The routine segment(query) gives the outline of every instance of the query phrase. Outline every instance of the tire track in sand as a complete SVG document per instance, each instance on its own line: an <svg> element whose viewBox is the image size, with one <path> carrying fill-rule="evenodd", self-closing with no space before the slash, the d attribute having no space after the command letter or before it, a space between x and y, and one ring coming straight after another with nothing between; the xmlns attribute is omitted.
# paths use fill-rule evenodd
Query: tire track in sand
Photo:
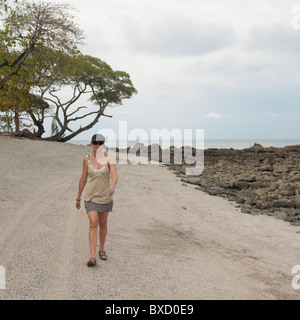
<svg viewBox="0 0 300 320"><path fill-rule="evenodd" d="M84 254L88 254L88 243L87 228L84 228L84 225L88 226L86 213L81 209L79 212L75 207L75 198L72 194L65 203L63 209L65 213L57 237L58 235L57 241L52 259L53 263L50 270L51 274L43 288L43 296L47 299L66 299L66 297L72 297L77 292L75 279L78 273L78 268L82 268L86 269L86 263L82 258Z"/></svg>
<svg viewBox="0 0 300 320"><path fill-rule="evenodd" d="M5 291L15 297L23 299L25 294L35 280L36 266L32 262L36 261L37 257L42 257L43 261L47 259L52 260L46 252L50 243L45 242L44 235L39 232L41 224L39 220L45 217L51 222L54 218L60 220L64 218L65 212L58 211L54 215L50 213L55 207L64 193L69 199L72 195L68 196L73 190L74 177L67 176L59 180L49 181L38 186L31 192L30 197L33 201L28 201L18 208L14 218L14 223L10 223L6 229L2 230L0 238L0 249L1 247L0 258L1 264L7 268L8 278L8 290ZM58 232L46 226L43 228L52 236ZM23 288L23 293L21 293L20 287ZM31 294L31 298L35 298Z"/></svg>

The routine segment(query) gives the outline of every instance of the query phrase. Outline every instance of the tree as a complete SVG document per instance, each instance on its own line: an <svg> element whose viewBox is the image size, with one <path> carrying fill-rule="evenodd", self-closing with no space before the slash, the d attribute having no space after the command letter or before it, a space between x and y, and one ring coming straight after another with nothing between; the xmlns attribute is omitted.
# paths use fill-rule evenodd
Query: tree
<svg viewBox="0 0 300 320"><path fill-rule="evenodd" d="M44 56L47 63L36 68L34 73L29 72L36 62L32 60L32 66L30 66L31 58L26 62L25 69L29 71L25 73L27 81L17 81L19 95L11 98L4 94L0 95L4 101L8 101L13 104L5 108L11 112L9 120L11 124L14 120L14 126L10 125L11 132L18 136L64 142L91 128L99 121L100 117L112 117L104 113L106 108L121 105L124 99L128 99L137 93L127 73L122 71L115 71L106 63L100 59L94 57L82 55L75 58L57 51L53 62L45 49ZM41 138L45 132L45 123L48 118L52 118L52 133L50 137ZM30 91L26 86L26 82L35 83L35 89ZM77 123L83 120L89 120L85 124L78 127ZM18 78L12 78L20 80L23 70ZM39 78L30 79L38 74ZM23 127L27 129L23 131L18 130ZM26 120L21 125L20 120ZM24 89L20 90L23 83ZM88 101L92 102L87 106ZM32 128L33 132L28 130Z"/></svg>
<svg viewBox="0 0 300 320"><path fill-rule="evenodd" d="M9 8L4 21L4 28L0 33L1 52L0 63L1 76L0 83L0 90L3 89L5 84L23 68L27 59L33 55L39 56L41 51L45 47L53 50L53 52L59 51L73 55L78 54L78 46L84 38L82 30L78 28L74 22L74 17L71 13L72 8L69 4L39 2L41 3L28 2L24 0L18 2L15 6ZM5 2L2 0L2 6Z"/></svg>
<svg viewBox="0 0 300 320"><path fill-rule="evenodd" d="M137 92L132 83L128 74L122 71L115 71L106 63L100 59L89 56L82 56L76 59L63 55L58 60L52 71L52 76L48 77L39 89L41 98L51 106L54 111L52 115L56 122L56 134L46 139L64 142L73 138L82 132L90 129L98 122L101 116L108 117L112 117L105 114L106 107L114 107L117 105L122 105L123 100L131 98ZM85 104L79 106L75 106L83 95L87 95L90 101L94 103L94 108ZM74 130L70 127L74 123L89 118L90 122ZM71 89L69 98L64 100L60 96L62 90L67 87Z"/></svg>
<svg viewBox="0 0 300 320"><path fill-rule="evenodd" d="M7 0L0 0L0 15L2 15L2 10L6 12L7 12L9 7L8 2ZM18 0L14 0L16 4L18 1Z"/></svg>
<svg viewBox="0 0 300 320"><path fill-rule="evenodd" d="M31 3L19 0L12 10L11 6L7 11L4 26L0 33L0 113L1 119L0 131L20 136L65 142L73 138L80 133L93 127L99 120L101 116L109 116L105 114L106 108L121 105L123 100L131 98L137 92L132 83L128 74L122 71L115 71L105 62L97 58L84 55L78 50L78 46L83 39L83 32L74 24L69 5L42 3ZM45 123L48 118L52 119L52 133L50 137L43 137L45 130ZM88 99L93 103L87 106ZM66 99L66 91L70 95ZM82 97L87 97L83 103ZM78 122L82 123L78 129Z"/></svg>

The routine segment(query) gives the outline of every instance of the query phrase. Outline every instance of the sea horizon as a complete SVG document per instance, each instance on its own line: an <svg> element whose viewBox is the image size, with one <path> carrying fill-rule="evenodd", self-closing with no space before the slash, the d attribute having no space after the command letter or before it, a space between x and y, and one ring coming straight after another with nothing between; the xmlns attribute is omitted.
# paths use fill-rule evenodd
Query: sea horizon
<svg viewBox="0 0 300 320"><path fill-rule="evenodd" d="M196 147L202 146L206 149L216 148L219 149L243 149L252 147L255 144L259 144L265 147L271 147L280 148L288 146L300 145L300 139L205 139L204 142L198 143L195 140L191 141L160 141L161 148L167 148L171 146L174 146L178 148L182 146L187 146ZM159 142L155 141L121 141L117 140L112 142L106 141L106 147L113 148L117 147L121 149L134 146L137 143L142 143L146 146ZM76 139L68 141L68 143L79 145L85 145L85 146L90 144L90 140L74 140Z"/></svg>

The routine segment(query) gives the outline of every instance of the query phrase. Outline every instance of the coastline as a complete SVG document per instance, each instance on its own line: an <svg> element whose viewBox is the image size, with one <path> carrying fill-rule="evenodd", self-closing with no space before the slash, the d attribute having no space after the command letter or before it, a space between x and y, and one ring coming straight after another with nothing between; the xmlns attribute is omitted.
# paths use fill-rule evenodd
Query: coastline
<svg viewBox="0 0 300 320"><path fill-rule="evenodd" d="M189 177L182 174L185 165L170 165L170 168L174 170L181 176L183 182L190 183L196 185L196 189L204 191L213 196L220 196L237 203L243 213L252 214L264 214L278 218L288 222L294 225L300 225L300 146L298 145L280 148L270 147L263 147L259 144L255 144L251 147L240 150L230 149L208 149L204 151L204 170L200 176Z"/></svg>
<svg viewBox="0 0 300 320"><path fill-rule="evenodd" d="M242 149L249 148L255 144L259 144L265 147L270 147L281 148L287 146L300 145L300 139L244 139L204 139L204 149L210 149L214 148L221 149ZM145 147L154 144L148 141L127 141L118 140L114 141L108 141L108 147L111 148L125 149L128 147L132 147L138 143L142 143ZM191 147L195 147L197 145L195 140L189 141L187 145L184 140L184 144L180 141L171 142L169 141L162 142L162 145L167 145L179 147L182 145ZM87 145L91 142L88 140L71 140L67 143L78 145Z"/></svg>
<svg viewBox="0 0 300 320"><path fill-rule="evenodd" d="M75 199L82 166L82 158L91 151L89 147L62 143L0 137L1 184L2 190L0 201L0 265L6 268L6 290L0 290L0 300L42 300L46 299L115 300L155 300L166 299L185 300L220 299L299 299L299 292L291 286L293 266L298 264L299 242L299 227L265 215L243 214L231 201L196 190L194 185L185 183L163 164L147 165L117 165L120 178L114 198L114 209L109 218L109 227L106 248L108 260L104 262L98 261L97 267L91 270L85 266L89 256L88 233L88 220L83 209L78 211L75 207Z"/></svg>
<svg viewBox="0 0 300 320"><path fill-rule="evenodd" d="M296 226L300 226L300 145L292 145L279 148L273 147L265 147L256 143L249 148L238 149L228 148L212 148L201 150L189 147L163 149L157 145L146 146L137 142L132 148L127 148L127 151L139 157L141 155L148 156L148 161L156 160L165 165L176 173L183 183L195 185L195 189L203 191L212 196L219 196L236 203L243 213L255 215L263 214L284 220ZM186 175L186 169L194 167L197 161L203 161L203 172L193 175ZM126 149L116 149L121 152L126 153ZM176 162L179 154L181 160Z"/></svg>

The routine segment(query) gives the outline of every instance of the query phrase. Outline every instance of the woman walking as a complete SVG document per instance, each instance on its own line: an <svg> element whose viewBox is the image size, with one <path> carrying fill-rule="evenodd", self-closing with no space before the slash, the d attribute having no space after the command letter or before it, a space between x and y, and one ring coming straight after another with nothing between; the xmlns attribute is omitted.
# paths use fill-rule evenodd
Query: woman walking
<svg viewBox="0 0 300 320"><path fill-rule="evenodd" d="M107 260L107 257L104 248L107 232L107 226L108 214L113 208L113 200L112 196L114 193L118 177L114 158L112 156L105 152L106 149L104 145L105 139L103 135L99 134L94 134L91 141L92 153L84 157L82 174L79 183L78 192L76 200L76 208L81 209L81 195L86 185L86 188L84 198L84 205L89 218L89 241L91 257L86 265L93 268L96 264L96 250L98 235L97 236L98 227L99 225L99 238L100 242L99 249L99 256L101 260Z"/></svg>

